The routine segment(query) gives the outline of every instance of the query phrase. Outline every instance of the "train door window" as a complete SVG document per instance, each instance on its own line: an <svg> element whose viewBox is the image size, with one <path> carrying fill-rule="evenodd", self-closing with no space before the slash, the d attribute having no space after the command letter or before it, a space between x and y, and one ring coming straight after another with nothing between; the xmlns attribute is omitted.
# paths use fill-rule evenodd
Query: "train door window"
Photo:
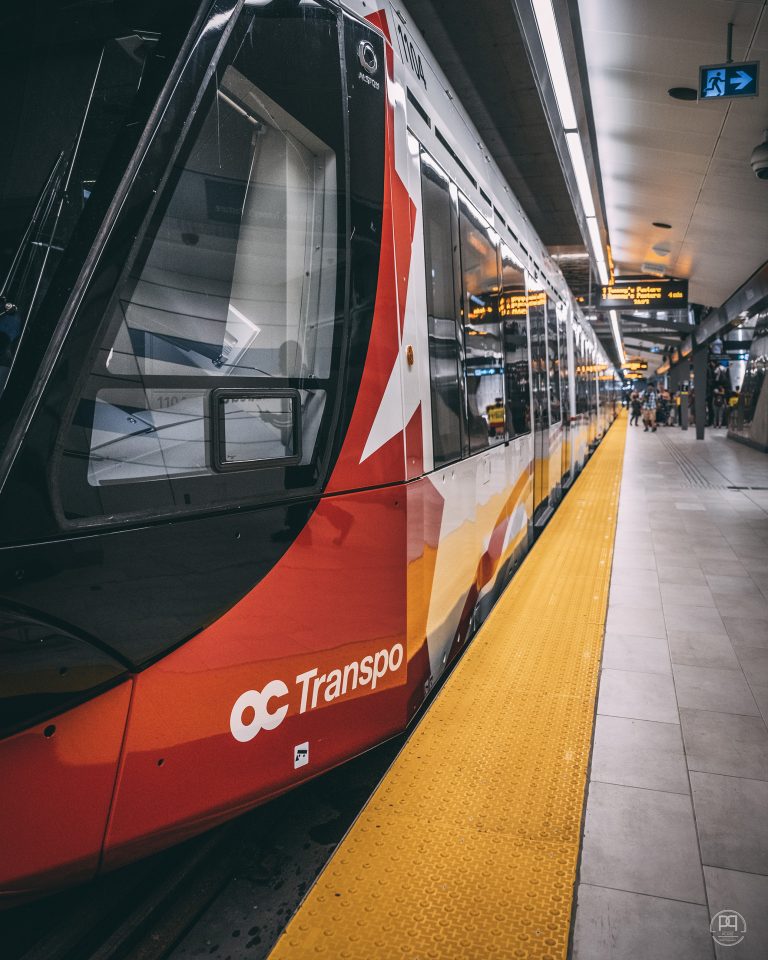
<svg viewBox="0 0 768 960"><path fill-rule="evenodd" d="M304 481L294 470L314 463L338 381L344 280L345 143L337 13L320 3L275 9L245 6L172 165L141 244L108 309L107 327L64 446L62 496L78 486L67 478L85 458L88 487L99 489L100 509L109 511L110 486L121 486L121 506L141 505L159 501L175 507L177 496L168 485L145 482L215 474L221 468L265 468L250 489L274 494L312 479L317 470L306 471ZM211 402L212 390L236 387L242 397L235 428L229 404ZM235 430L243 456L218 456L213 438ZM74 517L88 511L73 503Z"/></svg>
<svg viewBox="0 0 768 960"><path fill-rule="evenodd" d="M566 423L570 420L569 371L567 341L567 306L559 300L556 308L557 318L559 362L562 414Z"/></svg>
<svg viewBox="0 0 768 960"><path fill-rule="evenodd" d="M451 190L448 178L426 153L422 152L422 200L425 262L434 462L436 467L460 459L462 452L462 396L460 378L461 351L456 318L456 283L454 269L454 233Z"/></svg>
<svg viewBox="0 0 768 960"><path fill-rule="evenodd" d="M574 328L574 335L575 359L576 381L576 414L580 416L589 412L587 377L586 368L587 361L583 336L578 328Z"/></svg>
<svg viewBox="0 0 768 960"><path fill-rule="evenodd" d="M550 422L554 424L561 420L561 394L560 371L560 358L558 340L558 321L555 303L551 298L546 296L546 333L549 379Z"/></svg>
<svg viewBox="0 0 768 960"><path fill-rule="evenodd" d="M460 197L459 208L460 244L463 298L462 304L467 398L468 432L470 452L475 452L506 439L506 410L504 396L504 355L500 321L498 313L499 278L498 239L488 223L464 198Z"/></svg>
<svg viewBox="0 0 768 960"><path fill-rule="evenodd" d="M499 301L499 313L503 327L505 359L505 375L508 436L512 438L530 432L531 426L530 393L530 373L528 339L528 318L525 279L523 267L506 245L502 244L501 253L502 286Z"/></svg>
<svg viewBox="0 0 768 960"><path fill-rule="evenodd" d="M592 343L588 348L587 383L590 412L596 414L598 409L598 387L596 371L597 357L595 348Z"/></svg>
<svg viewBox="0 0 768 960"><path fill-rule="evenodd" d="M534 421L537 428L543 429L549 426L549 395L546 344L546 294L538 285L529 278L527 298L530 329L531 351L532 389L534 411Z"/></svg>

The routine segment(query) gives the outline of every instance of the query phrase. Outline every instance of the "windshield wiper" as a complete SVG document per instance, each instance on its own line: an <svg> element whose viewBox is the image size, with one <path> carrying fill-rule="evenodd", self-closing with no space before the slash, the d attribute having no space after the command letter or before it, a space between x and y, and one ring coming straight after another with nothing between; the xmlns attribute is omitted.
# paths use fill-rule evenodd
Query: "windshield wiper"
<svg viewBox="0 0 768 960"><path fill-rule="evenodd" d="M59 188L65 172L65 151L61 151L55 161L36 202L33 212L12 260L7 274L0 289L0 315L16 311L16 307L11 301L14 291L19 289L14 282L22 266L28 265L28 252L33 246L32 237L38 227L44 223L59 192Z"/></svg>

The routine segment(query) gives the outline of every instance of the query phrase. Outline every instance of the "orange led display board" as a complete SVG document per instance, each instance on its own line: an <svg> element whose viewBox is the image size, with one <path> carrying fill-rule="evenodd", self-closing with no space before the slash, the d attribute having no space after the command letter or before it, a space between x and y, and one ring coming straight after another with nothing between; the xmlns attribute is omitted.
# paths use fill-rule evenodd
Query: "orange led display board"
<svg viewBox="0 0 768 960"><path fill-rule="evenodd" d="M602 287L598 308L607 309L641 310L646 311L679 309L688 307L688 280L649 279L648 281L619 281Z"/></svg>

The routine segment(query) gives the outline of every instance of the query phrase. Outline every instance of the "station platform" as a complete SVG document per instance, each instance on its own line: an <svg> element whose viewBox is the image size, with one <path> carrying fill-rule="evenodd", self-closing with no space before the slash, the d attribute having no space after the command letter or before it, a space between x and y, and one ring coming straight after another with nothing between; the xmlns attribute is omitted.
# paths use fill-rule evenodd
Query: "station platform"
<svg viewBox="0 0 768 960"><path fill-rule="evenodd" d="M647 434L621 417L613 426L286 928L271 958L539 958L543 960L758 958L768 953L768 458L710 431L704 441L674 427ZM736 911L740 943L718 946L709 927L720 911Z"/></svg>

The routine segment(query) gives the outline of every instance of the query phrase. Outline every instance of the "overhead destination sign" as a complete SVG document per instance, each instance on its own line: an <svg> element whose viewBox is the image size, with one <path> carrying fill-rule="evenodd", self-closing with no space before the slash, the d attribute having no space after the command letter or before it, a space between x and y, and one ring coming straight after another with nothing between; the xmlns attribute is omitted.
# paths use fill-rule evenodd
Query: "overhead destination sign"
<svg viewBox="0 0 768 960"><path fill-rule="evenodd" d="M597 308L602 309L635 309L648 311L680 309L688 307L688 281L660 279L649 281L618 281L613 284L601 287L601 296Z"/></svg>
<svg viewBox="0 0 768 960"><path fill-rule="evenodd" d="M759 61L737 63L726 63L699 67L699 99L716 99L742 97L754 97L758 96L759 72Z"/></svg>

